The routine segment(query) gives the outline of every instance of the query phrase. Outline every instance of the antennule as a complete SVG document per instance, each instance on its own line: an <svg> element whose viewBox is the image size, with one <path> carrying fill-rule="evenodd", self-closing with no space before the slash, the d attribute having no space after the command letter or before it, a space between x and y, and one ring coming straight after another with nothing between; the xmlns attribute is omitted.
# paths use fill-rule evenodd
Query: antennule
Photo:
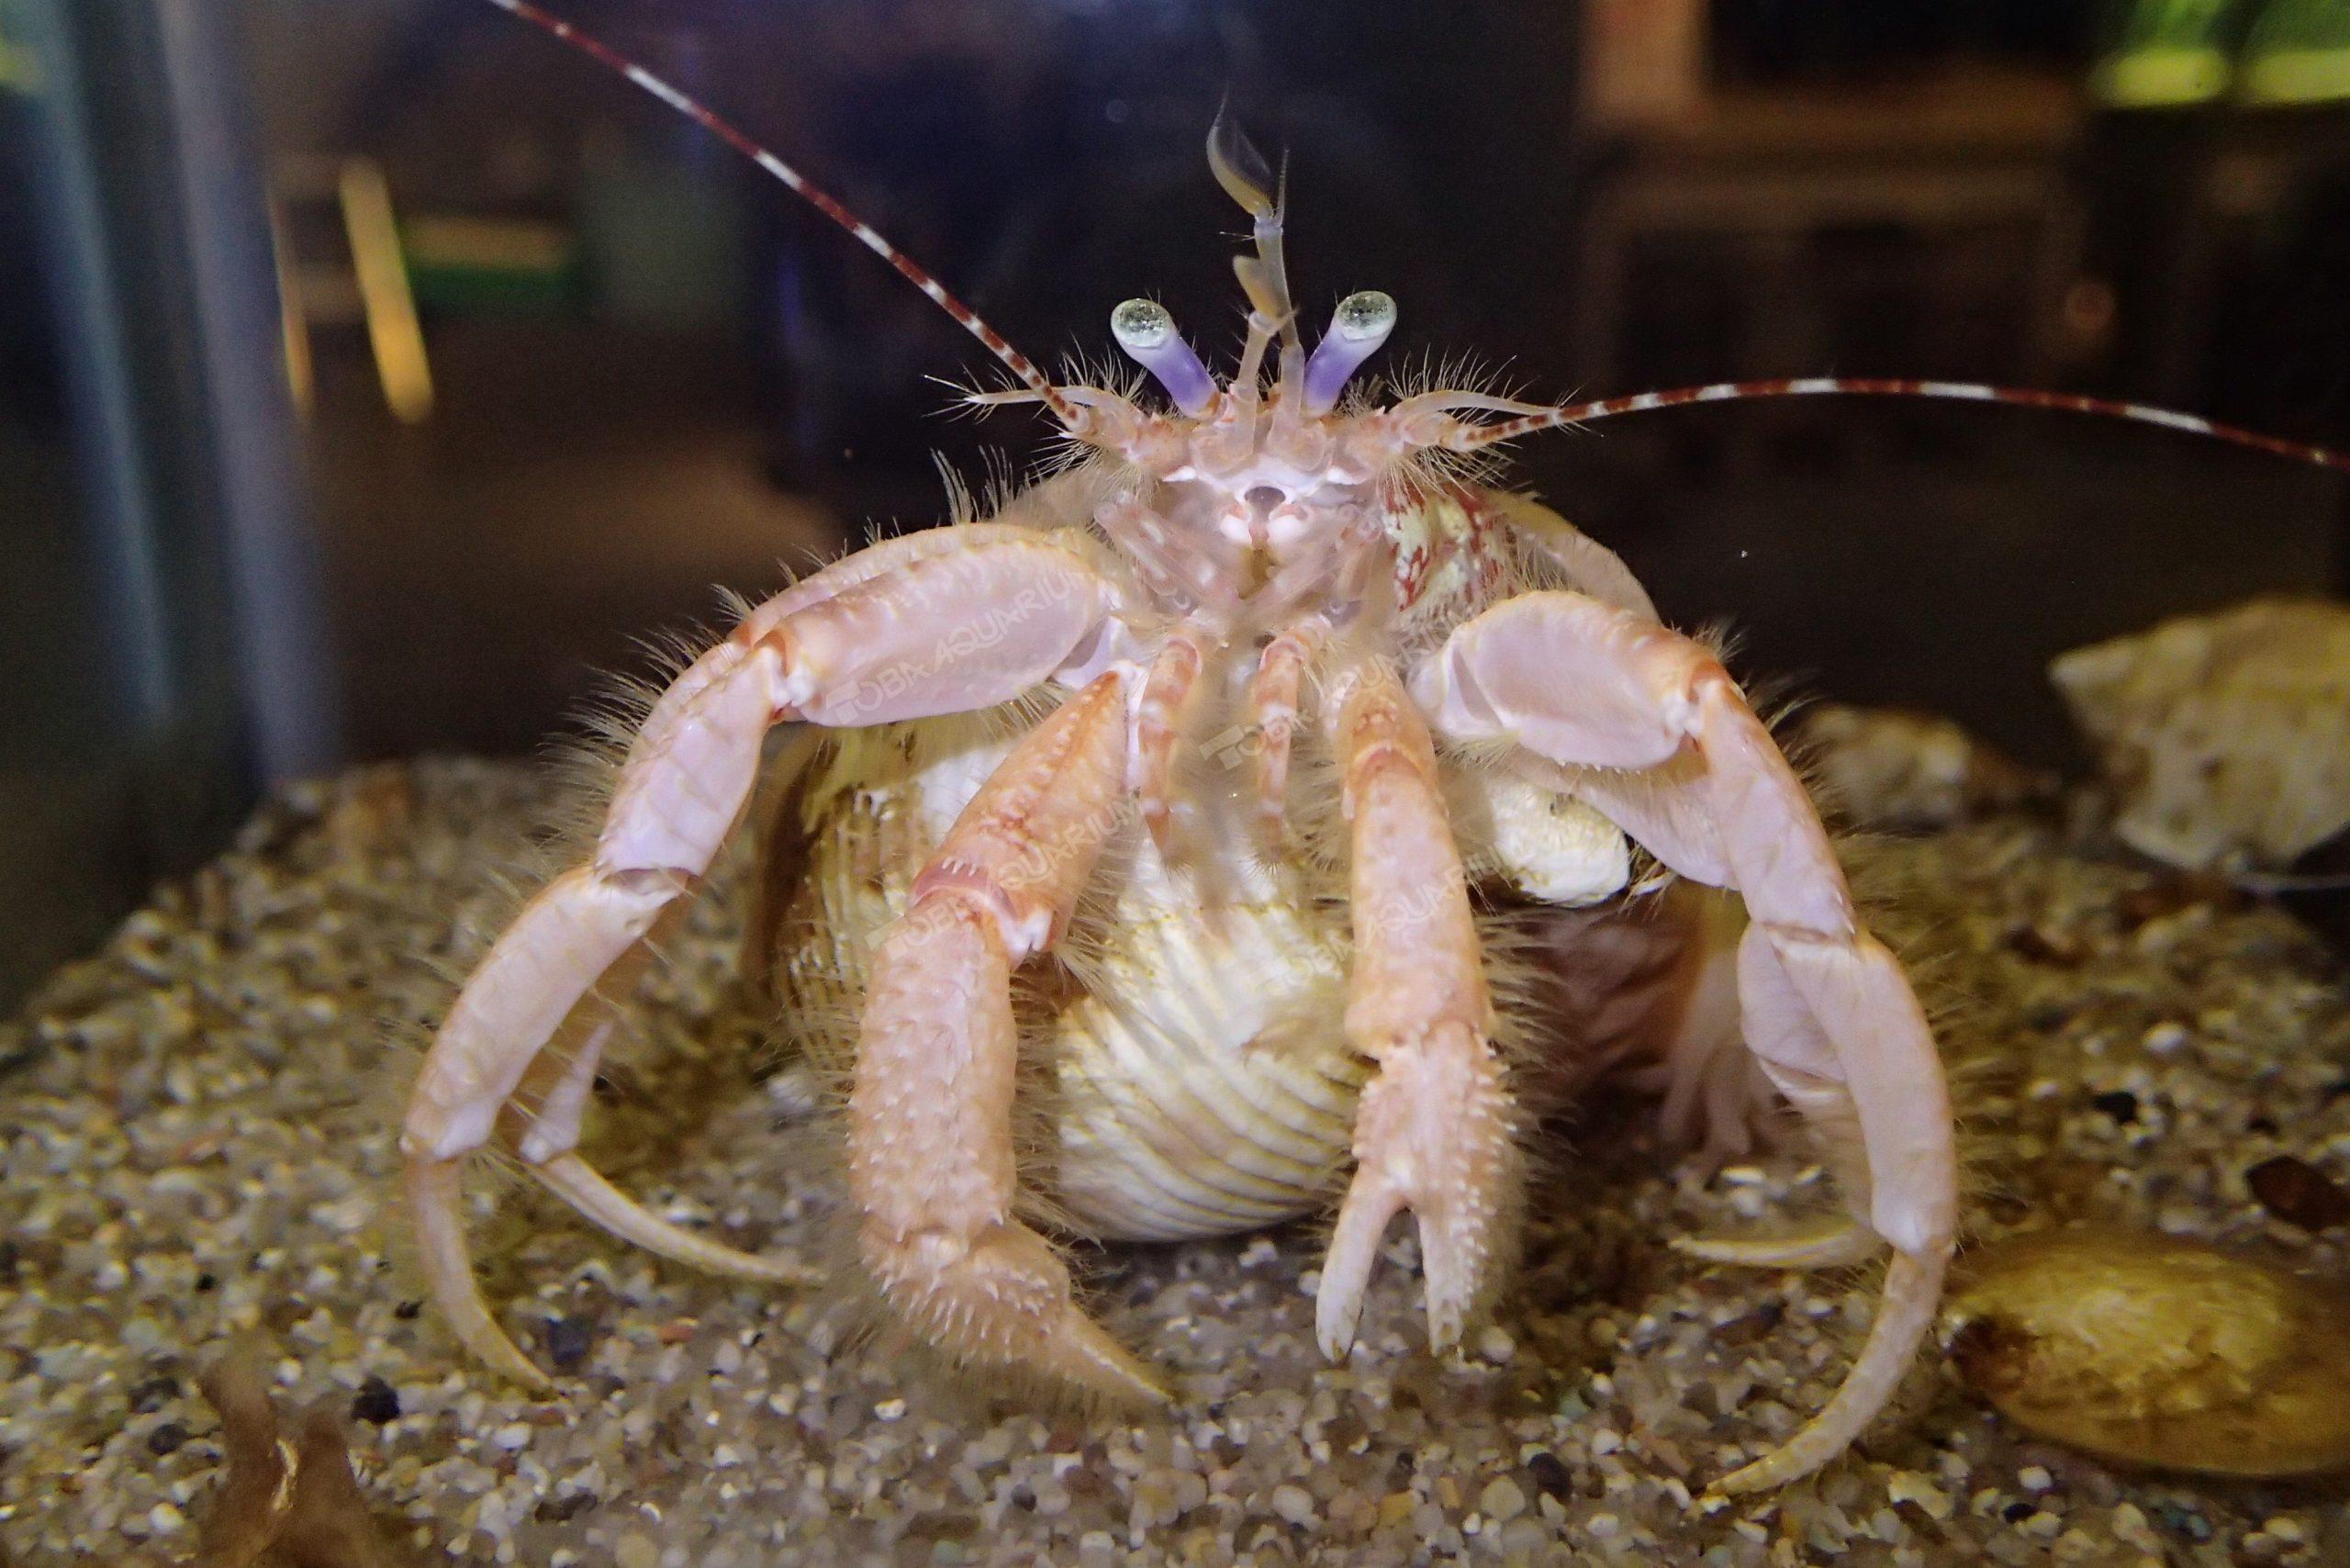
<svg viewBox="0 0 2350 1568"><path fill-rule="evenodd" d="M1111 330L1120 348L1155 378L1187 417L1201 418L1218 396L1215 382L1193 350L1179 332L1171 315L1161 304L1144 297L1124 301L1111 313Z"/></svg>
<svg viewBox="0 0 2350 1568"><path fill-rule="evenodd" d="M1345 386L1361 364L1387 341L1398 320L1398 306L1392 297L1379 290L1366 290L1351 294L1338 303L1328 329L1307 363L1304 375L1304 409L1310 416L1320 417L1335 407Z"/></svg>
<svg viewBox="0 0 2350 1568"><path fill-rule="evenodd" d="M1212 174L1228 196L1250 216L1257 257L1252 264L1244 259L1236 264L1252 306L1277 326L1286 349L1301 349L1285 269L1282 182L1277 182L1260 154L1229 117L1228 104L1220 108L1208 134L1206 149Z"/></svg>
<svg viewBox="0 0 2350 1568"><path fill-rule="evenodd" d="M621 76L693 121L755 162L884 260L975 338L1073 434L1083 436L1093 427L1091 418L1069 399L1025 356L921 266L871 228L838 200L714 111L621 54L617 50L526 0L487 0L492 5L533 26Z"/></svg>

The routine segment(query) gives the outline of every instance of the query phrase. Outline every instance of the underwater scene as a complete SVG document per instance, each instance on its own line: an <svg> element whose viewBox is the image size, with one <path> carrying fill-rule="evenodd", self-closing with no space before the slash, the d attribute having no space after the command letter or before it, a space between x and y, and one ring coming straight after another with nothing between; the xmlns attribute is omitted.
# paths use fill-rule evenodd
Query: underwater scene
<svg viewBox="0 0 2350 1568"><path fill-rule="evenodd" d="M6 767L0 769L0 1563L309 1568L620 1564L2350 1564L2350 8L2333 0L1543 0L1263 7L1231 0L0 0L0 511Z"/></svg>

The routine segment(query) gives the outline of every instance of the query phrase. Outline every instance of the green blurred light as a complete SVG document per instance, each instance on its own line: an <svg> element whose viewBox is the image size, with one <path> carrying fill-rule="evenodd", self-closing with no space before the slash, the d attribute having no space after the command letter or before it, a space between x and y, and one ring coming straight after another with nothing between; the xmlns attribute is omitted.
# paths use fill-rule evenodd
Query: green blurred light
<svg viewBox="0 0 2350 1568"><path fill-rule="evenodd" d="M2109 106L2128 108L2181 107L2212 101L2226 91L2232 75L2225 29L2234 0L2135 0L2122 18L2116 39L2091 73L2091 94Z"/></svg>
<svg viewBox="0 0 2350 1568"><path fill-rule="evenodd" d="M2350 0L2271 0L2257 18L2244 50L2240 93L2246 103L2269 105L2306 105L2350 98Z"/></svg>

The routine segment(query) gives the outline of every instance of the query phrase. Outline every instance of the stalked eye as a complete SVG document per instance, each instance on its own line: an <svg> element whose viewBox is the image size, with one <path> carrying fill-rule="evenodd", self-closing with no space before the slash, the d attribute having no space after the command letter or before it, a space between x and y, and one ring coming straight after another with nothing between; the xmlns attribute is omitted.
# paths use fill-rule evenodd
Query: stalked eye
<svg viewBox="0 0 2350 1568"><path fill-rule="evenodd" d="M1391 335L1400 314L1395 300L1383 291L1367 290L1351 294L1338 303L1328 330L1313 353L1305 372L1305 410L1317 418L1335 407L1348 380Z"/></svg>
<svg viewBox="0 0 2350 1568"><path fill-rule="evenodd" d="M1165 388L1179 409L1188 417L1198 418L1207 410L1216 398L1216 385L1192 349L1180 334L1170 313L1156 301L1136 297L1123 302L1111 313L1111 330L1121 349L1145 369Z"/></svg>
<svg viewBox="0 0 2350 1568"><path fill-rule="evenodd" d="M1374 345L1384 342L1398 320L1398 307L1393 297L1380 290L1366 290L1351 294L1338 304L1332 321L1331 332L1351 342L1371 342Z"/></svg>
<svg viewBox="0 0 2350 1568"><path fill-rule="evenodd" d="M1138 357L1164 346L1177 332L1171 314L1157 301L1135 297L1117 306L1111 316L1111 330L1121 346L1131 355Z"/></svg>

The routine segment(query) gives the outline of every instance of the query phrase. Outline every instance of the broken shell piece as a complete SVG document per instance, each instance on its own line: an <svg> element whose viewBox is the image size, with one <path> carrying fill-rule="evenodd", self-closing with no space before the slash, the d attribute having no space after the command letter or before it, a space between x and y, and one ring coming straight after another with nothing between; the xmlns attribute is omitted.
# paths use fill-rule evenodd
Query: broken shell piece
<svg viewBox="0 0 2350 1568"><path fill-rule="evenodd" d="M2174 866L2280 868L2350 823L2350 608L2318 599L2259 599L2217 614L2172 620L2147 633L2073 650L2053 662L2052 677L2098 755L2100 768L2120 809L2115 831L2138 851Z"/></svg>
<svg viewBox="0 0 2350 1568"><path fill-rule="evenodd" d="M1947 718L1915 711L1822 704L1807 711L1797 725L1798 744L1809 775L1849 820L1862 827L1890 831L1919 831L1944 827L1976 815L2013 806L2051 789L2051 782L2020 767Z"/></svg>
<svg viewBox="0 0 2350 1568"><path fill-rule="evenodd" d="M285 1436L259 1347L240 1342L204 1372L198 1384L219 1417L226 1470L204 1522L198 1568L391 1568L403 1560L383 1546L350 1462L342 1422L325 1404L307 1413L295 1439Z"/></svg>
<svg viewBox="0 0 2350 1568"><path fill-rule="evenodd" d="M2306 1473L2350 1466L2350 1293L2202 1245L2134 1231L2071 1229L2015 1238L1968 1254L1963 1282L1944 1310L1947 1343L1963 1383L2009 1418L2039 1435L2109 1459L2173 1470L2266 1477Z"/></svg>

